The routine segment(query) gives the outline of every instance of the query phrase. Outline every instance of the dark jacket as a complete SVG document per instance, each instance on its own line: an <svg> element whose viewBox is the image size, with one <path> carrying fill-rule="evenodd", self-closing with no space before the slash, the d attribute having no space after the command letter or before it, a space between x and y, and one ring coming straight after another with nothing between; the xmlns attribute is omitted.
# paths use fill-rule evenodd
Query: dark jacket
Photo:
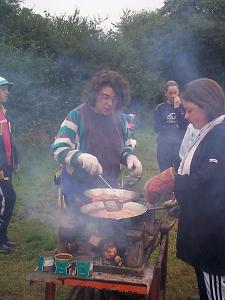
<svg viewBox="0 0 225 300"><path fill-rule="evenodd" d="M182 104L178 108L176 108L175 109L173 105L166 102L162 103L157 105L156 110L155 108L154 123L154 129L155 131L158 135L158 142L162 139L165 143L165 139L172 139L176 141L177 139L180 143L185 132L186 128L188 124L184 117L185 116L185 112Z"/></svg>
<svg viewBox="0 0 225 300"><path fill-rule="evenodd" d="M213 128L203 139L194 153L190 169L190 175L183 175L185 176L176 175L175 182L175 192L176 198L180 206L180 214L177 237L177 257L205 272L221 275L225 276L225 123L221 123Z"/></svg>

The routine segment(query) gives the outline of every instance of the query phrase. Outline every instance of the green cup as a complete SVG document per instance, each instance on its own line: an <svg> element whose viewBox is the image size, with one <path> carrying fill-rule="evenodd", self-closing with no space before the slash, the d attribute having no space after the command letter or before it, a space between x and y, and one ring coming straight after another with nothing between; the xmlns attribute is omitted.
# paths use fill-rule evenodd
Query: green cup
<svg viewBox="0 0 225 300"><path fill-rule="evenodd" d="M43 268L44 258L42 255L39 255L38 258L38 270L39 272L43 272Z"/></svg>
<svg viewBox="0 0 225 300"><path fill-rule="evenodd" d="M57 274L66 275L70 275L71 263L73 256L71 254L65 253L60 253L55 256L55 270Z"/></svg>
<svg viewBox="0 0 225 300"><path fill-rule="evenodd" d="M53 251L44 251L40 253L38 257L38 271L41 272L54 272L55 266L55 262L54 258L55 254Z"/></svg>
<svg viewBox="0 0 225 300"><path fill-rule="evenodd" d="M76 266L77 276L84 277L90 277L92 273L93 267L93 262L89 260L76 260Z"/></svg>

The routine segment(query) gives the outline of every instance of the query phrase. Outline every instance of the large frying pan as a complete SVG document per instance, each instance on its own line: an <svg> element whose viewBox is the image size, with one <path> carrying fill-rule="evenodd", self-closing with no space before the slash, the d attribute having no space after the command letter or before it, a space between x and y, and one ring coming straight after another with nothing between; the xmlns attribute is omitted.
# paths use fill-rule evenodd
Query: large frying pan
<svg viewBox="0 0 225 300"><path fill-rule="evenodd" d="M98 218L109 219L117 220L126 219L138 216L144 214L147 210L146 206L143 205L135 202L130 202L124 203L122 208L120 210L114 211L110 211L106 209L104 203L101 201L97 202L93 203L87 204L81 207L81 212L87 215Z"/></svg>
<svg viewBox="0 0 225 300"><path fill-rule="evenodd" d="M145 205L131 201L140 200L142 199L142 195L136 192L123 189L99 188L91 189L85 191L84 193L87 197L91 199L93 203L88 204L81 207L81 212L85 214L93 217L118 220L122 219L126 219L142 215L147 211L153 211L158 210L165 209L165 207L146 207ZM106 204L107 201L111 202L116 201L114 202L120 202L123 204L120 206L118 206L118 209L109 211L108 207ZM117 199L115 200L115 194Z"/></svg>

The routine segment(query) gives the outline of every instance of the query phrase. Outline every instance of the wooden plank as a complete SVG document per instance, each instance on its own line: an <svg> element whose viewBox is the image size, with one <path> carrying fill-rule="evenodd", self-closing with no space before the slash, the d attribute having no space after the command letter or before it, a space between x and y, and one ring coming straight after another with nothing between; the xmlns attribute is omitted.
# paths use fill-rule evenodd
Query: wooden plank
<svg viewBox="0 0 225 300"><path fill-rule="evenodd" d="M51 283L46 283L45 290L45 300L55 300L55 297L56 287L54 283L50 282Z"/></svg>
<svg viewBox="0 0 225 300"><path fill-rule="evenodd" d="M78 279L66 279L62 281L56 281L55 283L60 285L62 284L66 286L78 286L90 288L93 288L101 290L106 290L115 291L123 293L135 293L141 295L147 295L148 293L148 287L145 285L137 285L122 283L112 283L105 281L106 282L100 281L90 281L92 280L87 281Z"/></svg>
<svg viewBox="0 0 225 300"><path fill-rule="evenodd" d="M154 267L149 265L146 269L143 277L139 277L117 274L112 274L97 272L93 272L92 276L85 278L68 276L64 276L59 274L44 273L46 272L30 271L25 278L31 282L44 282L47 284L51 283L56 285L79 286L106 290L117 291L123 293L134 293L142 295L148 295L153 277L153 273Z"/></svg>
<svg viewBox="0 0 225 300"><path fill-rule="evenodd" d="M44 272L33 271L29 271L26 275L26 279L27 281L48 282L54 281L59 279L63 277L59 274L50 273Z"/></svg>

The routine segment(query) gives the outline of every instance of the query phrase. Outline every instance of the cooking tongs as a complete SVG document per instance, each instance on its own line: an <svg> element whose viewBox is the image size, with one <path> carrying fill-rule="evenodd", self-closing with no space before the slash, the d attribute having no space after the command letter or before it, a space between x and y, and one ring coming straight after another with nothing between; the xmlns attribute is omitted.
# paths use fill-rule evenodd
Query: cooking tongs
<svg viewBox="0 0 225 300"><path fill-rule="evenodd" d="M100 175L98 175L101 180L111 189L113 190L113 187L101 176L103 175L98 174Z"/></svg>
<svg viewBox="0 0 225 300"><path fill-rule="evenodd" d="M122 209L123 209L123 203L127 202L131 202L130 201L129 199L124 201L122 201L118 199L115 199L111 200L104 200L103 202L104 206L107 211L118 211ZM101 180L111 189L112 189L113 193L115 193L116 196L120 197L116 192L116 190L101 176L103 175L98 175ZM122 198L122 194L121 192L121 196Z"/></svg>

